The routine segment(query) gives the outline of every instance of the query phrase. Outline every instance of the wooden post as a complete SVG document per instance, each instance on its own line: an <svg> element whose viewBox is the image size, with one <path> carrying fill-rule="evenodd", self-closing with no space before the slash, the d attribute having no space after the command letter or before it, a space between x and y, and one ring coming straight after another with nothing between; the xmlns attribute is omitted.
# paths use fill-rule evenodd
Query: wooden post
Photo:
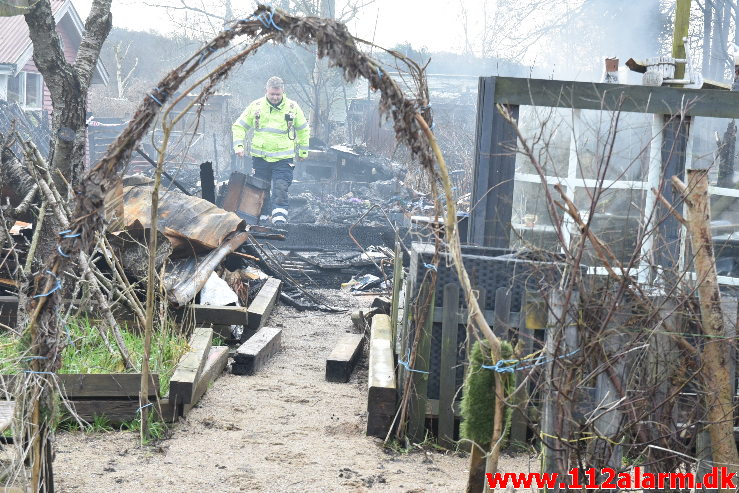
<svg viewBox="0 0 739 493"><path fill-rule="evenodd" d="M518 390L511 397L511 401L514 406L511 422L510 441L513 448L518 446L522 448L526 445L529 418L527 412L529 393L527 388L521 386L525 377L519 372L515 373L515 383ZM534 324L538 319L533 313L535 309L543 304L538 303L532 292L525 291L519 318L518 341L516 348L516 358L521 358L533 353L533 329L543 328L538 326L529 326L528 323Z"/></svg>
<svg viewBox="0 0 739 493"><path fill-rule="evenodd" d="M495 293L495 314L493 326L493 330L496 336L506 340L510 338L508 327L510 320L511 295L508 286L498 287Z"/></svg>
<svg viewBox="0 0 739 493"><path fill-rule="evenodd" d="M455 419L454 408L454 400L456 393L456 372L458 349L458 318L460 289L458 284L451 283L444 285L443 304L443 310L439 398L438 435L440 445L449 448L454 447L454 423Z"/></svg>
<svg viewBox="0 0 739 493"><path fill-rule="evenodd" d="M400 298L400 293L402 285L403 263L403 251L401 247L400 239L396 235L395 243L393 277L393 286L391 306L391 319L392 341L395 342L397 333L399 306Z"/></svg>
<svg viewBox="0 0 739 493"><path fill-rule="evenodd" d="M688 36L691 0L677 0L675 12L675 22L673 30L672 57L680 59L685 59L686 53L683 38ZM676 64L675 79L681 79L685 77L685 64Z"/></svg>
<svg viewBox="0 0 739 493"><path fill-rule="evenodd" d="M433 313L435 305L435 295L432 295L423 326L416 324L416 330L420 332L415 361L413 367L411 392L413 392L410 401L410 415L408 435L413 442L420 443L425 440L425 421L430 361L431 339L431 333L433 325Z"/></svg>
<svg viewBox="0 0 739 493"><path fill-rule="evenodd" d="M512 204L515 164L515 153L508 149L508 146L516 147L516 136L514 130L499 113L496 104L496 77L481 77L479 81L475 148L473 196L471 203L476 205L472 208L469 220L469 243L485 246L508 248L511 226ZM518 118L519 106L510 104L508 108L514 120Z"/></svg>
<svg viewBox="0 0 739 493"><path fill-rule="evenodd" d="M574 393L576 382L572 382L572 374L564 368L568 363L566 357L578 347L578 336L574 317L566 303L568 294L570 295L569 304L577 303L579 298L576 292L568 293L560 290L552 290L549 299L549 317L544 354L548 362L545 370L549 384L545 391L541 429L543 434L542 445L542 472L565 475L572 466L569 459L570 453L567 442L571 437L574 400ZM551 491L560 491L558 485Z"/></svg>
<svg viewBox="0 0 739 493"><path fill-rule="evenodd" d="M729 347L734 342L725 338L723 316L710 228L710 200L708 192L708 170L696 170L692 169L687 171L688 177L687 187L674 176L672 181L684 195L688 210L687 225L695 258L695 267L703 333L708 337L703 349L702 356L704 381L712 384L705 388L706 404L714 463L718 467L727 466L732 471L739 471L739 461L733 427L733 396L731 380L736 376L729 374Z"/></svg>

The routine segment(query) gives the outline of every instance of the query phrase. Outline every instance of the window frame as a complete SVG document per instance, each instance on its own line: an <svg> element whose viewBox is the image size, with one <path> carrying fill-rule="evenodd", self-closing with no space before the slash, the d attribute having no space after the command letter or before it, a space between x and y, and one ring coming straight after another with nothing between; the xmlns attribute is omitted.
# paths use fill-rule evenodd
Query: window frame
<svg viewBox="0 0 739 493"><path fill-rule="evenodd" d="M600 187L604 189L627 189L644 191L646 195L644 208L641 217L643 223L649 217L653 221L654 211L657 204L657 197L650 190L659 189L662 173L661 150L663 143L664 124L660 113L652 113L652 134L650 144L647 175L645 181L633 180L600 180L577 177L578 161L577 143L580 137L578 133L582 109L570 108L573 126L570 132L569 155L567 166L567 176L544 175L548 185L558 184L563 187L570 198L574 199L577 189ZM628 269L628 273L636 278L640 284L647 284L653 267L647 260L654 247L654 236L650 234L645 236L640 249L639 267ZM691 169L695 127L693 120L688 128L686 151L685 170ZM568 245L576 231L576 226L570 215L562 214L562 231L565 241ZM739 190L709 185L709 199L715 196L739 198ZM514 171L514 182L533 183L543 186L541 178L538 174ZM685 265L685 243L687 236L686 228L682 226L680 255L678 264L682 271ZM719 285L739 286L739 277L717 276ZM608 275L608 271L604 267L592 266L587 269L591 274ZM697 275L692 271L686 271L686 278L695 279ZM531 106L535 108L550 108L545 106ZM683 216L687 213L683 204ZM511 224L512 228L516 230L516 225Z"/></svg>

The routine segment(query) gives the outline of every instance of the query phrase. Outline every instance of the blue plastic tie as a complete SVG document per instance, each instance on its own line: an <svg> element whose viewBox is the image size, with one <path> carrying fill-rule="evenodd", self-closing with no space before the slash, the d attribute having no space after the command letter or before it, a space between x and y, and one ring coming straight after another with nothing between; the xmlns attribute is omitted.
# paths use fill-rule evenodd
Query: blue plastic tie
<svg viewBox="0 0 739 493"><path fill-rule="evenodd" d="M56 275L52 273L53 272L47 270L46 273L52 276L53 276L56 281L56 285L48 292L47 293L34 295L32 298L35 298L46 297L52 294L56 291L62 288L61 283Z"/></svg>
<svg viewBox="0 0 739 493"><path fill-rule="evenodd" d="M40 371L24 370L24 373L31 374L38 374L53 375L56 373L52 372L44 371Z"/></svg>
<svg viewBox="0 0 739 493"><path fill-rule="evenodd" d="M37 360L48 359L48 357L42 356L30 356L22 358L24 360Z"/></svg>
<svg viewBox="0 0 739 493"><path fill-rule="evenodd" d="M152 94L148 94L150 95L148 96L161 106L163 106L163 103Z"/></svg>
<svg viewBox="0 0 739 493"><path fill-rule="evenodd" d="M520 360L501 360L493 365L481 365L481 368L496 371L500 373L512 373L515 371L519 371L531 368L548 363L553 361L571 356L578 352L579 348L565 355L561 355L555 358L549 360L541 361L544 357L543 355L537 356L539 357ZM533 361L535 363L525 366L519 366L520 364L529 361Z"/></svg>
<svg viewBox="0 0 739 493"><path fill-rule="evenodd" d="M66 258L69 258L70 256L62 251L62 250L60 245L57 245L57 250L59 254Z"/></svg>
<svg viewBox="0 0 739 493"><path fill-rule="evenodd" d="M269 21L272 26L276 29L280 31L283 31L283 29L276 25L273 18L274 16L274 12L272 11L270 11L269 16Z"/></svg>
<svg viewBox="0 0 739 493"><path fill-rule="evenodd" d="M400 360L399 358L398 363L398 364L402 365L407 371L412 372L424 374L429 374L429 372L427 371L414 369L410 367L408 360L410 359L410 350L408 350L406 354L406 361Z"/></svg>
<svg viewBox="0 0 739 493"><path fill-rule="evenodd" d="M381 69L379 68L381 67L377 67L377 69L378 77L381 78L383 77L383 73Z"/></svg>
<svg viewBox="0 0 739 493"><path fill-rule="evenodd" d="M426 269L431 269L429 270L437 271L437 267L436 266L432 264L425 263L423 264Z"/></svg>
<svg viewBox="0 0 739 493"><path fill-rule="evenodd" d="M141 412L143 409L153 405L151 402L147 404L138 408L136 412L137 413Z"/></svg>

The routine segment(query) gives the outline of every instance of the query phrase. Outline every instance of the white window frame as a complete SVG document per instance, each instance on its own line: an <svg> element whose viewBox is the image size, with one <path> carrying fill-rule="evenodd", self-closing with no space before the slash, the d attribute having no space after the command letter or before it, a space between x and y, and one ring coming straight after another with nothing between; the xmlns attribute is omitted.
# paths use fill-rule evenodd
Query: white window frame
<svg viewBox="0 0 739 493"><path fill-rule="evenodd" d="M43 75L36 73L23 72L23 99L24 103L23 105L24 109L31 110L41 110L43 106L44 86ZM27 104L28 99L28 95L26 91L28 75L33 75L38 77L40 83L38 87L36 96L39 103L38 106L31 106Z"/></svg>
<svg viewBox="0 0 739 493"><path fill-rule="evenodd" d="M39 103L39 106L31 106L27 105L27 95L26 91L27 77L28 72L22 71L17 76L19 79L19 92L20 106L25 110L39 110L43 109L44 82L42 74L32 73L40 78L40 82L37 95ZM16 77L8 74L4 79L0 79L3 84L4 94L4 100L7 101L8 95L8 88L11 77Z"/></svg>
<svg viewBox="0 0 739 493"><path fill-rule="evenodd" d="M659 189L662 176L662 160L661 151L663 142L664 114L652 114L652 132L650 145L649 162L646 181L620 180L600 180L581 178L577 178L578 161L577 146L577 137L581 122L581 109L571 109L573 123L570 135L569 157L566 177L545 175L548 185L559 185L565 188L568 197L574 200L576 189L581 188L594 188L600 185L604 189L628 189L645 191L645 204L641 219L650 218L650 223L655 219L653 214L657 201L655 194L651 192L652 188ZM646 261L654 243L653 235L649 233L641 244L640 261L638 268L627 269L629 274L636 277L639 283L644 284L649 282L651 267ZM691 169L695 122L694 119L688 129L686 152L685 169ZM569 244L572 236L576 231L576 227L570 215L563 214L563 226L562 231L565 243ZM717 195L739 198L739 189L732 189L714 186L709 186L709 196ZM516 171L514 175L514 181L529 183L542 184L541 178L538 174L524 173ZM684 256L685 252L684 243L688 232L682 227L679 267L683 269L685 262ZM724 285L739 286L739 277L718 276L718 283ZM608 275L607 270L603 267L589 267L589 273ZM685 277L695 279L695 272L687 272ZM645 231L650 231L651 224L644 224Z"/></svg>

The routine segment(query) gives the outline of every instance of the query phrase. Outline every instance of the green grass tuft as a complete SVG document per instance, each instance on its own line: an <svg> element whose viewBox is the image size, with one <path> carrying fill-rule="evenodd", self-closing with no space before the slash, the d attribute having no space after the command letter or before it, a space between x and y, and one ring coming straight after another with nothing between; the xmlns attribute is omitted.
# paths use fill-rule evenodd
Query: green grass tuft
<svg viewBox="0 0 739 493"><path fill-rule="evenodd" d="M69 319L67 326L67 345L62 354L62 366L59 373L82 374L125 373L125 367L118 352L111 353L105 345L99 331L87 317ZM153 331L150 360L150 371L160 375L160 395L167 395L169 391L169 382L178 361L188 349L188 339L173 330L167 328ZM6 333L0 335L0 373L13 374L28 367L21 349L21 344L17 338ZM122 336L125 344L129 351L136 372L140 371L143 354L143 335L129 330L122 330ZM113 335L108 333L109 341L114 344Z"/></svg>
<svg viewBox="0 0 739 493"><path fill-rule="evenodd" d="M482 368L482 365L493 365L487 343L483 341L478 341L473 346L470 357L470 367L464 385L464 392L461 404L461 411L462 421L460 427L460 437L473 441L478 444L485 446L491 442L493 424L493 413L495 402L495 390L494 371ZM503 373L504 387L506 396L510 395L515 384L512 373ZM510 359L513 353L512 346L506 341L502 341L501 348L501 359ZM505 408L505 422L504 438L509 428L512 413L510 408Z"/></svg>

